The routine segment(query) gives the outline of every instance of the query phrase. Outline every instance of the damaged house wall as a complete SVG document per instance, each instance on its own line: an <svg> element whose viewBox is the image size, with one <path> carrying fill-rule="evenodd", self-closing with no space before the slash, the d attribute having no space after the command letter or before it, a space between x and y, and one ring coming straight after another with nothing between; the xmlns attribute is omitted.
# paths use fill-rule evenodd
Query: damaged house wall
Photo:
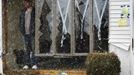
<svg viewBox="0 0 134 75"><path fill-rule="evenodd" d="M22 1L14 0L8 0L7 5L7 29L5 30L4 31L8 33L6 39L7 37L7 43L6 41L7 45L6 50L7 50L6 55L7 53L6 57L7 59L7 64L10 65L11 68L16 69L20 67L18 65L17 67L15 60L15 55L14 57L13 52L15 49L20 50L24 49L24 41L21 34L18 25L19 27L18 23L19 25L19 18L20 12L22 8L22 3L23 3ZM51 24L53 22L48 21L48 23L46 23L44 16L46 17L45 11L46 10L48 10L48 8L46 9L44 8L47 7L44 3L44 5L43 7L44 0L37 0L39 1L35 0L37 1L35 7L39 8L37 10L36 8L36 13L39 13L37 14L36 15L36 26L38 26L37 29L38 30L40 29L38 28L42 28L40 30L44 30L43 27L42 27L38 27L42 25L40 24L44 24L44 28L46 25L46 24L50 25L50 27L46 28L48 29L50 28L51 31ZM54 10L54 5L52 8L51 6L51 2L50 0L46 0L46 1L48 4L48 5L50 8L51 9L53 8ZM49 16L48 15L52 15L50 14L53 13L52 11L47 14L47 18L48 19L46 20L51 20L51 16ZM67 26L68 32L69 33L71 33L71 28L72 28L71 25L69 26ZM52 37L51 34L48 33L48 35L50 35L48 39L52 38L51 39L57 38L55 37L57 36ZM55 25L56 29L57 27L56 32L58 32L58 28L59 24L56 25L55 23ZM40 31L38 35L37 33L37 36L39 36L43 35L42 34ZM44 23L42 23L41 22L41 18L42 20L41 15L43 18L43 20L44 22ZM61 16L55 17L58 18L56 21L58 20L59 22L59 18ZM57 47L53 48L55 47L51 48L50 46L50 49L54 49ZM53 46L56 43L52 43ZM58 15L59 15L58 10L56 14L58 13ZM68 41L68 42L72 42L70 41L72 40ZM70 12L69 15L71 15ZM40 51L38 49L36 50ZM71 11L70 9L69 12ZM45 33L44 35L46 36ZM71 45L70 48L71 50ZM52 0L54 1L56 0ZM63 8L65 8L64 6ZM43 12L42 10L43 8ZM57 10L56 8L55 10ZM41 31L43 32L45 31ZM54 34L54 33L51 33L53 34ZM71 35L73 34L69 34ZM39 38L41 37L37 37ZM40 43L39 41L38 43ZM39 45L35 45L37 46ZM35 47L37 48L39 47ZM53 32L55 31L52 31Z"/></svg>
<svg viewBox="0 0 134 75"><path fill-rule="evenodd" d="M20 34L19 25L19 19L20 13L22 9L22 5L23 1L22 3L23 0L8 0L6 4L4 5L7 6L7 11L6 9L7 15L6 13L7 19L8 20L4 20L8 22L3 22L6 24L2 24L6 26L3 26L3 27L4 30L3 29L4 33L3 31L4 37L5 35L6 34L6 37L4 39L5 41L3 42L7 44L6 49L5 46L3 46L6 53L6 65L9 65L7 66L13 69L15 69L19 68L16 64L15 60L16 60L15 56L14 56L13 52L16 48L19 52L19 50L23 50L24 48L24 40L21 33ZM4 27L8 27L6 28L4 28ZM7 35L6 33L8 33ZM5 15L4 16L5 18Z"/></svg>
<svg viewBox="0 0 134 75"><path fill-rule="evenodd" d="M90 12L90 8L92 8L92 0L88 5L88 0L73 0L75 1L70 0L73 3L69 3L72 4L68 7L71 9L67 10L69 11L65 24L66 30L64 28L63 20L62 16L65 17L66 12L65 7L66 9L66 2L68 2L68 0L66 1L59 0L59 4L61 8L62 15L61 16L60 9L57 4L56 6L57 0L37 0L35 1L36 15L36 30L35 49L37 52L38 53L47 53L51 52L55 53L56 52L55 49L56 49L58 53L62 52L65 48L67 52L64 53L69 53L71 49L73 49L75 48L77 53L83 52L88 54L90 46L89 47L90 43L88 43L91 41L90 37L90 25L92 25L92 23L90 23L92 18L92 14L87 14L92 12L92 9ZM24 42L21 34L20 33L18 25L19 23L19 14L22 8L22 1L14 0L8 0L8 4L7 2L8 8L8 21L7 30L8 34L7 41L7 48L8 54L7 59L9 60L8 63L14 68L16 68L15 61L13 52L14 49L18 49L19 50L24 49ZM64 33L64 37L66 37L66 40L64 40L65 45L61 48L61 40ZM101 26L105 24L107 17L107 15L104 15L102 19L103 21L104 19L104 23L102 22ZM106 0L101 0L103 1L97 0L97 4L105 3ZM106 26L104 26L104 29L102 27L102 30L107 30L107 23ZM96 22L93 24L97 26L98 24L97 20L95 18ZM73 40L76 44L77 45L73 45L72 42ZM71 17L72 14L70 13L73 13L73 20ZM93 16L93 17L97 17L95 13ZM74 33L72 33L73 29L73 27L74 25ZM83 36L82 41L81 38L81 33ZM103 8L98 8L101 9L100 12L101 14L102 9ZM106 10L104 14L108 14ZM95 7L93 12L96 12ZM107 35L107 33L103 32L106 33L101 36L102 37L103 35ZM101 7L103 4L97 6ZM65 36L66 31L67 29L67 33ZM74 7L75 8L70 8L72 7L70 6ZM14 57L13 59L10 57ZM74 12L71 11L73 10ZM54 20L51 19L53 18ZM71 23L73 24L72 26ZM80 39L81 41L78 40ZM102 46L102 41L101 44ZM78 1L78 5L77 3ZM82 47L81 45L82 43Z"/></svg>
<svg viewBox="0 0 134 75"><path fill-rule="evenodd" d="M8 22L7 27L8 27L7 30L4 31L8 33L8 34L6 38L7 38L7 43L6 41L7 45L7 49L6 47L7 51L7 55L8 53L7 58L7 63L11 65L10 66L13 68L16 68L17 66L15 64L15 58L13 54L13 50L16 49L20 50L23 49L24 45L23 42L22 38L23 39L21 34L19 30L18 23L19 25L19 16L21 9L22 5L22 1L18 0L8 0L7 5L7 19L8 17L7 24Z"/></svg>

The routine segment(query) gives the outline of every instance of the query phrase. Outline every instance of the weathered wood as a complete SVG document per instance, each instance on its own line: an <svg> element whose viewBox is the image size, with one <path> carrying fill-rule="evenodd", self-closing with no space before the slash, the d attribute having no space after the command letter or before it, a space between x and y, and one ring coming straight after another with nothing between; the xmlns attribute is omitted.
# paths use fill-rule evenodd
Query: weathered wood
<svg viewBox="0 0 134 75"><path fill-rule="evenodd" d="M7 19L8 21L7 16L7 0L2 0L3 6L3 11L4 15L2 16L3 18L3 25L2 23L3 27L2 26L3 30L3 42L4 46L3 44L3 50L5 54L8 52L8 23ZM6 57L3 57L3 63L4 61L3 65L5 69L8 69L7 62L7 61Z"/></svg>
<svg viewBox="0 0 134 75"><path fill-rule="evenodd" d="M18 70L11 70L13 71L8 71L7 70L6 75L60 75L62 73L67 73L67 75L87 75L87 74L86 70L22 70L16 71Z"/></svg>
<svg viewBox="0 0 134 75"><path fill-rule="evenodd" d="M90 0L89 3L89 15L90 13L89 18L90 18L89 21L90 25L89 23L89 31L90 35L89 40L90 38L89 42L90 52L93 52L94 43L93 39L94 41L94 39L93 35L94 37L93 32L93 0Z"/></svg>
<svg viewBox="0 0 134 75"><path fill-rule="evenodd" d="M36 13L35 18L35 53L38 54L39 52L39 37L40 37L42 33L39 31L39 27L41 26L40 20L40 16L41 14L42 8L44 1L45 0L36 0L35 3L35 10L36 8L35 15Z"/></svg>
<svg viewBox="0 0 134 75"><path fill-rule="evenodd" d="M4 42L3 48L5 53L9 52L7 51L8 47L8 23L7 10L7 0L3 0L2 2L3 4L3 8L4 6L3 11L4 15L3 16L3 40L4 38L3 44Z"/></svg>
<svg viewBox="0 0 134 75"><path fill-rule="evenodd" d="M68 75L87 75L86 72L87 71L82 70L84 71L80 70L66 70L64 71L60 70L62 71L58 70L41 70L38 72L42 75L48 74L49 75L59 75L64 72L65 73Z"/></svg>
<svg viewBox="0 0 134 75"><path fill-rule="evenodd" d="M75 31L74 18L74 10L75 0L71 0L71 5L70 10L71 8L70 12L70 16L69 14L70 19L71 31L71 41L70 39L71 45L71 54L75 53Z"/></svg>
<svg viewBox="0 0 134 75"><path fill-rule="evenodd" d="M56 37L57 31L56 30L57 26L55 25L57 25L56 18L56 9L57 5L56 4L56 0L52 0L52 10L53 8L52 13L52 15L53 19L52 17L53 22L52 29L52 46L51 53L54 54L55 54L56 50Z"/></svg>
<svg viewBox="0 0 134 75"><path fill-rule="evenodd" d="M87 53L75 53L71 54L67 53L69 54L65 53L54 53L56 54L48 53L44 53L40 54L35 54L36 56L43 57L53 57L51 56L55 57L59 57L62 58L60 57L64 58L67 57L80 56L87 56L89 54Z"/></svg>
<svg viewBox="0 0 134 75"><path fill-rule="evenodd" d="M53 53L57 53L57 37L59 31L58 30L59 22L58 15L58 11L57 0L55 0L55 4L56 8L55 13L55 22L54 20L55 26L55 34L54 35L56 36L55 39L55 51L54 49L55 52Z"/></svg>

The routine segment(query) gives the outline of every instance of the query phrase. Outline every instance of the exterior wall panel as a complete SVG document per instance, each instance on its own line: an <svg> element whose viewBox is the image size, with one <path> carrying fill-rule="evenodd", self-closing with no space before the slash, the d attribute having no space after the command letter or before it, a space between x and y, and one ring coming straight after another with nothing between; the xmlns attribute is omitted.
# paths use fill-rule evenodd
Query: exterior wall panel
<svg viewBox="0 0 134 75"><path fill-rule="evenodd" d="M109 48L110 52L113 52L118 56L121 63L121 71L120 75L133 75L132 73L133 71L132 67L133 65L131 61L132 61L131 50L130 52L131 48L131 40L132 42L131 37L132 39L131 33L132 35L131 29L131 25L133 25L129 22L131 22L131 13L129 13L130 15L129 19L128 17L127 19L128 23L126 26L119 26L118 21L121 17L122 12L121 9L122 11L121 5L130 5L131 1L130 3L131 0L110 0L109 3L110 7L109 5ZM129 7L129 11L131 10L131 7Z"/></svg>
<svg viewBox="0 0 134 75"><path fill-rule="evenodd" d="M109 11L109 15L110 13L109 18L109 25L110 23L109 30L109 43L114 45L115 46L119 47L125 50L128 50L131 42L131 36L130 38L131 33L130 28L129 22L128 24L128 25L120 27L118 24L118 21L121 17L121 12L122 14L121 8L122 10L121 6L124 5L129 5L129 0L127 1L123 0L125 1L117 0L110 0L109 3L110 3L109 6L110 4ZM129 21L129 17L128 19L128 23Z"/></svg>

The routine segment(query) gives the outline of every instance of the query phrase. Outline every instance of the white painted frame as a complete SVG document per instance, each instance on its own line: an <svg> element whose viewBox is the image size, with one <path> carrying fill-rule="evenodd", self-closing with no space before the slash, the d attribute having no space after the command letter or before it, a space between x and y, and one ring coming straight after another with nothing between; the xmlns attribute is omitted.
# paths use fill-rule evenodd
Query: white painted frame
<svg viewBox="0 0 134 75"><path fill-rule="evenodd" d="M2 55L3 50L2 43L2 0L0 0L0 73L3 74L3 68Z"/></svg>
<svg viewBox="0 0 134 75"><path fill-rule="evenodd" d="M130 62L131 68L131 75L134 75L134 28L133 30L134 26L134 11L133 13L134 7L134 6L133 2L134 4L133 0L130 0L130 23L131 37L131 42L130 49L130 53L131 59L130 57L131 61L130 59L131 64Z"/></svg>

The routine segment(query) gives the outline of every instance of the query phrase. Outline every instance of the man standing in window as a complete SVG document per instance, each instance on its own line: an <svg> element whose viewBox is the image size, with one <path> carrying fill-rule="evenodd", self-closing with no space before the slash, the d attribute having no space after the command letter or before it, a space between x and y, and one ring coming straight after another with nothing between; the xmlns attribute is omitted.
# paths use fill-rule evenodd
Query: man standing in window
<svg viewBox="0 0 134 75"><path fill-rule="evenodd" d="M32 49L32 42L34 41L35 33L35 9L36 8L32 7L32 1L30 0L23 0L23 3L24 7L22 11L21 10L19 25L20 31L22 34L24 38L25 44L26 49L24 57L24 65L23 69L28 69L30 65L32 68L33 69L37 69L37 67L34 55L34 51L33 50L35 49Z"/></svg>

